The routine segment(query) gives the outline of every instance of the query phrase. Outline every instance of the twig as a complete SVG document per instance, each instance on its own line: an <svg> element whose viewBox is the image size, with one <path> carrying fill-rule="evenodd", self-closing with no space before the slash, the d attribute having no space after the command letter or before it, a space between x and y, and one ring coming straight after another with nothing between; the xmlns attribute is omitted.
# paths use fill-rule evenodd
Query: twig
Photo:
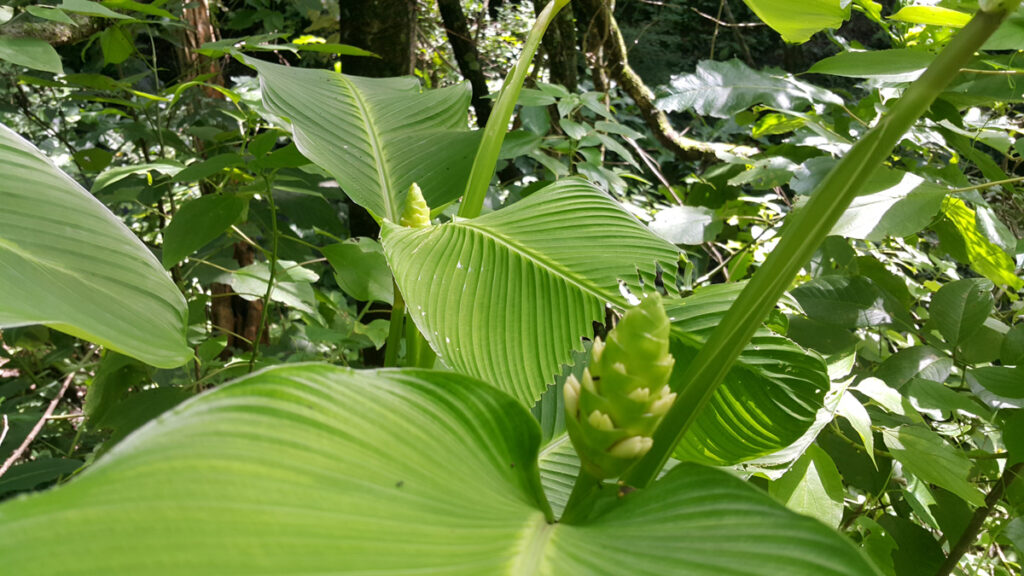
<svg viewBox="0 0 1024 576"><path fill-rule="evenodd" d="M764 26L764 24L759 22L753 23L731 23L718 19L695 8L691 7L691 10L695 12L699 15L713 22L718 26L734 28L743 28Z"/></svg>
<svg viewBox="0 0 1024 576"><path fill-rule="evenodd" d="M7 435L9 431L9 426L8 417L5 413L3 416L2 414L3 424L3 429L0 433L0 444L1 446Z"/></svg>
<svg viewBox="0 0 1024 576"><path fill-rule="evenodd" d="M957 193L981 189L999 185L1012 184L1020 182L1024 182L1024 177L1016 177L1003 180L993 181L971 186L959 188L955 188L948 190L952 193Z"/></svg>
<svg viewBox="0 0 1024 576"><path fill-rule="evenodd" d="M0 468L0 477L2 477L22 456L34 440L54 411L66 392L77 371L75 370L67 375L58 393L51 401L43 415L36 424L19 447L16 449ZM6 415L5 418L5 429L4 433L6 436Z"/></svg>
<svg viewBox="0 0 1024 576"><path fill-rule="evenodd" d="M623 140L627 142L638 154L641 159L648 168L655 176L673 198L678 205L684 205L682 201L673 189L671 185L659 169L658 165L643 148L639 146L635 140L627 136L623 136Z"/></svg>
<svg viewBox="0 0 1024 576"><path fill-rule="evenodd" d="M1024 463L1018 463L1007 468L985 498L985 506L976 510L960 538L951 548L949 554L942 565L936 573L936 576L949 576L957 566L960 560L974 543L980 533L985 521L994 510L1002 497L1008 485L1012 483L1024 470Z"/></svg>

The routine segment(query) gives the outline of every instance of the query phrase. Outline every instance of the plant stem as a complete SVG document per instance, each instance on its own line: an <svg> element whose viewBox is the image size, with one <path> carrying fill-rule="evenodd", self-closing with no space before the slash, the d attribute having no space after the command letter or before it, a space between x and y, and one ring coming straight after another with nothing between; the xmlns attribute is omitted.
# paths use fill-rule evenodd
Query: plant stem
<svg viewBox="0 0 1024 576"><path fill-rule="evenodd" d="M672 408L654 435L654 447L623 479L632 486L642 488L650 484L667 461L674 449L712 397L736 358L749 342L769 312L788 288L796 274L810 258L868 179L891 153L904 134L925 111L1017 4L1017 0L1007 3L997 12L980 12L959 32L919 79L912 84L884 118L856 144L820 184L805 207L791 214L779 244L752 278L687 368L681 380L684 383Z"/></svg>
<svg viewBox="0 0 1024 576"><path fill-rule="evenodd" d="M585 468L581 467L568 501L559 522L566 524L573 524L584 520L593 508L593 501L602 488L601 480L590 474Z"/></svg>
<svg viewBox="0 0 1024 576"><path fill-rule="evenodd" d="M975 542L988 516L992 513L1002 497L1007 487L1018 478L1024 469L1024 463L1017 463L1007 468L1001 477L993 486L985 500L985 506L976 510L960 538L952 547L944 562L937 572L935 576L947 576L953 572L962 557Z"/></svg>
<svg viewBox="0 0 1024 576"><path fill-rule="evenodd" d="M950 193L956 193L977 190L999 185L1012 184L1020 182L1024 182L1024 177L1014 177L1016 178L1003 179L1005 180L992 181L976 185L966 187L951 189Z"/></svg>
<svg viewBox="0 0 1024 576"><path fill-rule="evenodd" d="M571 0L552 0L539 15L524 45L523 51L515 66L506 78L495 106L484 129L481 144L477 152L458 213L462 218L474 218L480 214L487 191L497 163L498 157L510 120L535 53L546 30L557 14Z"/></svg>
<svg viewBox="0 0 1024 576"><path fill-rule="evenodd" d="M393 305L390 318L389 334L385 346L385 354L384 367L390 367L397 366L398 353L403 334L403 325L405 313L405 303L397 283L393 283Z"/></svg>
<svg viewBox="0 0 1024 576"><path fill-rule="evenodd" d="M249 373L254 370L259 351L259 345L267 328L269 316L269 305L275 280L278 254L278 237L277 214L276 206L273 197L273 189L270 179L264 175L267 192L267 198L271 213L271 229L272 237L269 255L269 268L267 284L267 289L262 299L262 308L259 325L256 336L252 343L252 352L249 362Z"/></svg>

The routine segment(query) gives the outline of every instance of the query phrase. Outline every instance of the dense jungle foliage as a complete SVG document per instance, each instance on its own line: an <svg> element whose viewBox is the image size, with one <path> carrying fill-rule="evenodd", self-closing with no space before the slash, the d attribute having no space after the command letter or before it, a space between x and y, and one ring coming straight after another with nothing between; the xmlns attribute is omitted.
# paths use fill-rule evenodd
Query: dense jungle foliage
<svg viewBox="0 0 1024 576"><path fill-rule="evenodd" d="M1024 7L1016 0L188 0L12 0L0 7L0 574L359 574L1014 575L1024 562L1024 221Z"/></svg>

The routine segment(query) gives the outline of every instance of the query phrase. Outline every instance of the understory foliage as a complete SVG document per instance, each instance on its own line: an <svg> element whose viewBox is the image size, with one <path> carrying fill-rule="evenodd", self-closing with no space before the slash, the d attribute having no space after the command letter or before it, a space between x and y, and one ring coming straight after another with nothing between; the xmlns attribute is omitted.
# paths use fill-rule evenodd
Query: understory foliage
<svg viewBox="0 0 1024 576"><path fill-rule="evenodd" d="M0 8L0 562L11 574L405 574L587 574L1012 575L1024 564L1024 199L1024 9L1014 0L895 1L767 0L677 2L444 2L392 0L418 15L401 77L348 75L345 68L380 56L348 39L349 0L64 1L60 4L19 1ZM450 41L452 8L460 8L474 53ZM383 31L398 21L379 14L362 28Z"/></svg>

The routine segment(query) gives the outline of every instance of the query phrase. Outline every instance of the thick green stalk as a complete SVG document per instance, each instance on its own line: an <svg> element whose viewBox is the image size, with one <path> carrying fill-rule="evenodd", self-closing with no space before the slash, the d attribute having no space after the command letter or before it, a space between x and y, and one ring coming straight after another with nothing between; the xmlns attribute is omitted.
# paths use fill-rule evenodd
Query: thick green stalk
<svg viewBox="0 0 1024 576"><path fill-rule="evenodd" d="M547 28L557 14L571 0L552 0L540 14L526 41L518 62L506 78L495 106L485 127L481 143L478 149L458 213L459 217L472 218L480 214L487 191L497 163L499 153L512 115L528 71L536 51Z"/></svg>
<svg viewBox="0 0 1024 576"><path fill-rule="evenodd" d="M393 282L393 306L390 318L389 332L385 346L385 354L384 367L393 367L397 366L397 360L403 334L403 324L405 317L405 305L404 300L397 284Z"/></svg>
<svg viewBox="0 0 1024 576"><path fill-rule="evenodd" d="M749 342L764 319L790 285L794 277L810 258L872 174L889 156L904 134L925 111L999 25L1008 13L1016 8L1021 0L1009 0L996 10L979 12L966 27L962 29L920 78L909 87L887 115L854 146L818 187L807 204L790 215L779 244L752 278L687 369L682 379L684 384L675 403L654 435L652 450L623 478L629 485L640 488L650 484L667 461L676 446L711 398L738 355Z"/></svg>

